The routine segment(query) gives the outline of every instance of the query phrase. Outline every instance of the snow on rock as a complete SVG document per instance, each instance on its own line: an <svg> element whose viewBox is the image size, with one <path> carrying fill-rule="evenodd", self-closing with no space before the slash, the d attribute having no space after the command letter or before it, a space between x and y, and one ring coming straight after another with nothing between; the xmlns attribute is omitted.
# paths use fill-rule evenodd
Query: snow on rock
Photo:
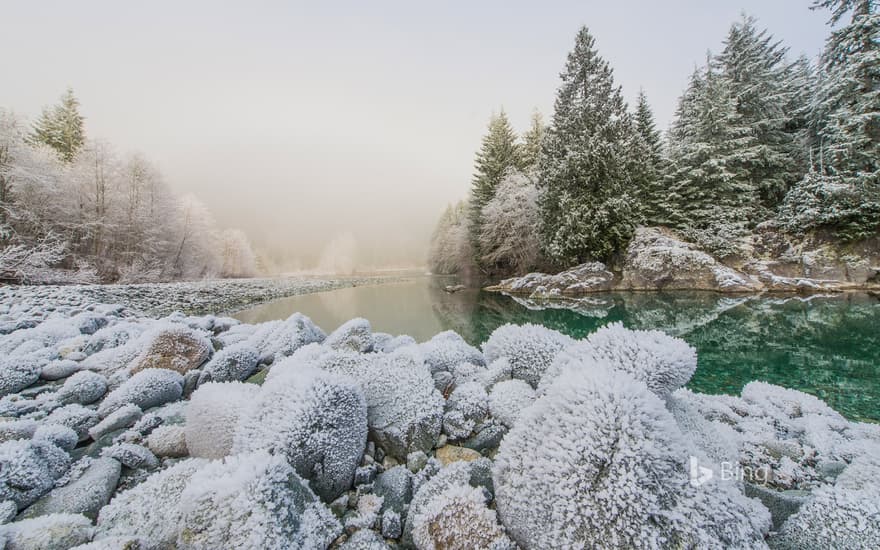
<svg viewBox="0 0 880 550"><path fill-rule="evenodd" d="M40 425L36 420L30 419L19 419L0 422L0 442L22 439L31 439Z"/></svg>
<svg viewBox="0 0 880 550"><path fill-rule="evenodd" d="M536 387L542 375L560 351L575 343L573 339L557 331L533 324L515 325L507 324L495 329L483 346L483 352L487 362L491 363L502 357L507 359L511 367L511 377L527 381L532 387Z"/></svg>
<svg viewBox="0 0 880 550"><path fill-rule="evenodd" d="M19 521L0 526L0 540L6 540L5 550L67 550L72 547L87 543L91 540L94 529L89 519L79 514L53 514Z"/></svg>
<svg viewBox="0 0 880 550"><path fill-rule="evenodd" d="M523 547L601 548L661 547L762 548L770 523L770 513L756 501L745 498L734 483L720 482L701 488L689 484L689 444L661 400L642 383L626 373L609 369L587 367L568 370L523 414L501 444L493 470L497 511L509 534Z"/></svg>
<svg viewBox="0 0 880 550"><path fill-rule="evenodd" d="M587 293L611 290L615 279L614 274L608 270L607 266L600 262L589 262L574 267L557 274L531 273L519 277L502 280L499 284L487 288L487 290L503 292L513 294L527 295L531 298L539 298L544 299L578 295Z"/></svg>
<svg viewBox="0 0 880 550"><path fill-rule="evenodd" d="M371 326L368 320L361 318L354 318L344 323L325 338L323 345L335 350L345 350L363 353L371 351L373 346L373 339Z"/></svg>
<svg viewBox="0 0 880 550"><path fill-rule="evenodd" d="M341 527L331 512L318 500L305 481L301 479L281 455L272 455L262 451L257 453L237 455L208 464L194 475L180 497L181 528L177 547L183 550L212 550L220 548L259 548L264 550L298 548L306 550L326 548L341 532Z"/></svg>
<svg viewBox="0 0 880 550"><path fill-rule="evenodd" d="M339 550L389 550L390 548L385 542L382 537L374 531L367 529L362 529L353 533L343 544L339 546Z"/></svg>
<svg viewBox="0 0 880 550"><path fill-rule="evenodd" d="M69 550L149 550L149 546L141 539L135 537L123 536L103 538L99 540L95 540L89 543L76 546Z"/></svg>
<svg viewBox="0 0 880 550"><path fill-rule="evenodd" d="M100 509L107 504L117 486L121 471L121 465L117 460L107 458L90 459L86 458L83 466L76 465L72 470L78 470L76 475L68 475L65 484L57 487L22 512L22 518L28 518L55 513L82 514L92 519L96 518Z"/></svg>
<svg viewBox="0 0 880 550"><path fill-rule="evenodd" d="M432 374L438 371L446 371L451 372L454 367L463 363L468 363L480 366L486 366L486 360L480 351L467 343L460 335L453 331L449 330L436 335L426 342L419 345L424 359Z"/></svg>
<svg viewBox="0 0 880 550"><path fill-rule="evenodd" d="M56 393L55 398L62 404L69 404L74 403L84 405L90 404L100 399L107 391L108 386L106 378L100 374L89 371L81 371L74 374L65 380L64 384Z"/></svg>
<svg viewBox="0 0 880 550"><path fill-rule="evenodd" d="M42 440L52 444L59 448L69 452L76 446L79 441L79 436L75 430L69 427L58 424L45 423L40 425L34 433L33 440Z"/></svg>
<svg viewBox="0 0 880 550"><path fill-rule="evenodd" d="M148 449L144 446L130 443L118 443L102 449L101 457L112 458L120 462L124 466L131 469L137 469L142 468L151 469L159 466L159 461L155 455Z"/></svg>
<svg viewBox="0 0 880 550"><path fill-rule="evenodd" d="M116 494L109 503L99 511L96 528L96 539L112 537L136 537L144 540L148 549L175 548L180 527L182 515L178 505L183 492L195 472L207 464L205 459L186 459L152 475L140 484Z"/></svg>
<svg viewBox="0 0 880 550"><path fill-rule="evenodd" d="M89 430L95 426L100 420L98 413L94 410L78 404L72 404L56 409L46 417L45 423L56 424L67 427L75 431L80 441L88 439Z"/></svg>
<svg viewBox="0 0 880 550"><path fill-rule="evenodd" d="M327 502L331 502L351 486L355 471L363 455L367 436L367 404L360 387L351 378L310 367L281 369L279 375L265 381L249 414L241 417L234 438L233 453L241 453L265 449L287 458L298 474L309 480L313 490Z"/></svg>
<svg viewBox="0 0 880 550"><path fill-rule="evenodd" d="M521 411L533 403L535 399L535 390L525 381L518 379L513 379L500 382L494 385L489 395L489 409L491 416L508 428L512 428L519 416Z"/></svg>
<svg viewBox="0 0 880 550"><path fill-rule="evenodd" d="M11 394L18 392L37 382L45 365L39 352L35 354L17 355L7 355L0 358L0 396Z"/></svg>
<svg viewBox="0 0 880 550"><path fill-rule="evenodd" d="M91 438L96 441L106 434L121 429L130 427L138 421L142 416L141 408L136 405L128 403L122 406L107 416L97 424L89 429L88 433Z"/></svg>
<svg viewBox="0 0 880 550"><path fill-rule="evenodd" d="M177 458L189 455L186 443L186 429L182 426L171 426L161 425L151 432L147 438L147 446L157 457L168 457Z"/></svg>
<svg viewBox="0 0 880 550"><path fill-rule="evenodd" d="M582 342L568 348L562 352L548 369L541 381L539 391L551 383L560 372L574 363L588 369L609 367L629 374L638 380L645 382L651 391L664 398L689 381L697 366L696 350L684 341L656 330L629 330L620 323L612 323L599 329Z"/></svg>
<svg viewBox="0 0 880 550"><path fill-rule="evenodd" d="M63 359L59 360L55 360L43 367L40 374L41 379L52 381L58 380L66 378L76 372L81 368L78 362L67 359Z"/></svg>
<svg viewBox="0 0 880 550"><path fill-rule="evenodd" d="M514 550L515 546L498 523L495 512L487 507L483 490L467 485L453 485L432 498L413 519L413 542L418 550L432 550L439 548L450 550L469 550L473 548L485 548Z"/></svg>
<svg viewBox="0 0 880 550"><path fill-rule="evenodd" d="M488 396L480 383L476 382L469 382L455 388L450 395L446 402L443 423L443 432L453 440L463 439L469 436L477 425L485 419L489 411Z"/></svg>
<svg viewBox="0 0 880 550"><path fill-rule="evenodd" d="M34 441L14 440L0 444L0 501L10 500L15 502L20 510L28 506L52 489L56 480L66 473L70 465L70 458L65 451L46 441L38 440Z"/></svg>
<svg viewBox="0 0 880 550"><path fill-rule="evenodd" d="M281 358L290 356L300 348L309 344L323 342L326 334L306 316L299 313L295 313L285 320L260 324L257 329L246 341L261 352L261 356L277 360Z"/></svg>
<svg viewBox="0 0 880 550"><path fill-rule="evenodd" d="M208 383L199 387L193 394L186 407L185 442L191 456L205 458L221 458L228 455L232 450L236 429L242 417L248 417L250 409L258 399L260 386L238 382L226 383Z"/></svg>
<svg viewBox="0 0 880 550"><path fill-rule="evenodd" d="M404 335L393 336L382 333L373 333L373 350L378 352L389 353L406 346L413 346L417 345L417 341L412 336Z"/></svg>
<svg viewBox="0 0 880 550"><path fill-rule="evenodd" d="M136 405L143 410L180 399L183 391L184 379L182 375L172 370L157 368L148 368L133 375L119 387L108 394L101 403L98 408L99 415L104 418L117 409L128 403Z"/></svg>
<svg viewBox="0 0 880 550"><path fill-rule="evenodd" d="M371 529L375 527L379 519L379 515L383 505L383 497L373 494L362 494L358 499L356 508L353 514L346 517L344 526L346 530L363 529Z"/></svg>
<svg viewBox="0 0 880 550"><path fill-rule="evenodd" d="M192 369L197 368L209 358L214 351L210 341L203 333L178 324L170 324L170 326L162 326L150 334L147 345L129 367L132 375L147 369L164 369L183 374Z"/></svg>
<svg viewBox="0 0 880 550"><path fill-rule="evenodd" d="M91 355L106 349L115 348L123 345L141 336L150 325L145 323L129 321L121 321L103 328L92 334L84 345L82 351L88 355Z"/></svg>
<svg viewBox="0 0 880 550"><path fill-rule="evenodd" d="M214 355L210 361L201 369L201 374L199 378L199 385L211 381L216 382L243 381L253 374L257 368L260 356L259 351L245 342L241 342L222 349Z"/></svg>

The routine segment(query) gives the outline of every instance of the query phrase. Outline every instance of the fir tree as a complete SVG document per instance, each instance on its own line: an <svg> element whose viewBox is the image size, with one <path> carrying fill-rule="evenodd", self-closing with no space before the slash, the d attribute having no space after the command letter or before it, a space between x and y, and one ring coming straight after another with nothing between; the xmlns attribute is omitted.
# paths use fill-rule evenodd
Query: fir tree
<svg viewBox="0 0 880 550"><path fill-rule="evenodd" d="M591 259L606 259L623 248L631 237L638 220L638 209L631 194L636 164L632 147L637 141L631 119L619 88L615 85L610 65L597 54L594 39L585 26L579 31L574 48L569 54L557 95L552 123L543 142L541 158L539 162L539 182L544 192L541 199L542 239L547 256L556 263L569 265Z"/></svg>
<svg viewBox="0 0 880 550"><path fill-rule="evenodd" d="M536 109L532 114L530 126L527 132L523 135L521 147L521 171L528 172L537 168L541 152L541 144L546 132L546 128L541 113Z"/></svg>
<svg viewBox="0 0 880 550"><path fill-rule="evenodd" d="M85 139L83 123L84 119L79 112L79 103L74 94L72 89L68 88L58 104L50 109L44 108L40 117L35 123L31 137L31 142L47 145L56 151L61 159L67 162L72 162L82 147Z"/></svg>
<svg viewBox="0 0 880 550"><path fill-rule="evenodd" d="M644 169L639 186L639 196L641 204L643 217L650 223L662 223L662 210L659 203L665 192L661 180L663 168L662 143L660 134L656 127L653 114L644 91L640 90L637 101L634 119L636 134L640 139L646 153L642 165Z"/></svg>
<svg viewBox="0 0 880 550"><path fill-rule="evenodd" d="M656 127L653 113L649 104L644 90L640 90L637 101L635 116L635 124L636 130L646 144L651 156L651 160L654 165L659 165L661 157L661 137L659 132Z"/></svg>

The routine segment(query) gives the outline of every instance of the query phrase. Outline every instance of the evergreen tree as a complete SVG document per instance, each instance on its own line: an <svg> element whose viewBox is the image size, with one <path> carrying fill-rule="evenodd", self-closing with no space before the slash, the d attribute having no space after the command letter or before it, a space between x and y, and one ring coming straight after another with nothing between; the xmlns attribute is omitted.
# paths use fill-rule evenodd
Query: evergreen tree
<svg viewBox="0 0 880 550"><path fill-rule="evenodd" d="M82 147L85 139L83 123L84 119L79 112L79 103L74 94L72 89L68 88L58 104L50 109L44 108L40 117L35 123L31 137L31 142L47 145L56 151L61 159L68 163L72 162Z"/></svg>
<svg viewBox="0 0 880 550"><path fill-rule="evenodd" d="M496 188L505 176L521 165L521 157L516 135L511 126L503 108L498 115L493 115L490 120L487 133L484 137L481 148L476 157L475 170L469 201L470 209L470 224L469 229L474 251L479 258L478 242L482 220L482 209L485 205L494 195Z"/></svg>
<svg viewBox="0 0 880 550"><path fill-rule="evenodd" d="M543 142L539 168L539 180L543 193L540 204L542 225L542 240L547 256L556 263L569 265L591 259L606 259L623 248L631 237L638 220L638 210L631 195L636 162L633 146L638 141L620 89L614 82L611 67L596 52L594 39L584 26L578 33L574 49L569 54L557 95L552 123Z"/></svg>
<svg viewBox="0 0 880 550"><path fill-rule="evenodd" d="M528 172L537 168L540 157L541 149L541 144L545 134L546 130L541 113L536 109L532 114L530 126L528 130L523 136L521 148L521 171Z"/></svg>
<svg viewBox="0 0 880 550"><path fill-rule="evenodd" d="M662 156L661 151L661 137L659 132L656 127L653 113L648 102L644 90L640 90L637 101L635 116L635 124L636 130L648 147L651 162L655 165L659 165Z"/></svg>
<svg viewBox="0 0 880 550"><path fill-rule="evenodd" d="M663 161L661 136L656 127L653 114L644 91L640 89L635 112L635 130L642 143L646 154L644 158L642 180L639 186L639 196L641 200L642 214L648 223L662 223L662 210L659 204L665 192L662 182Z"/></svg>

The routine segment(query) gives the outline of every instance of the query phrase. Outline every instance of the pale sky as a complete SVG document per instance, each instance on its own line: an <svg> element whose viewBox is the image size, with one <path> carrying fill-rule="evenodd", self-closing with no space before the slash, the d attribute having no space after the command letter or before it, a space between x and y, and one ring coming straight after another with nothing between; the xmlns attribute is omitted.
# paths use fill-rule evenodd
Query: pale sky
<svg viewBox="0 0 880 550"><path fill-rule="evenodd" d="M175 190L197 194L224 226L241 226L256 244L305 267L334 239L353 240L361 265L420 264L433 223L447 204L467 195L475 153L491 112L503 107L519 130L525 129L534 107L550 118L559 75L579 26L587 24L630 102L643 86L663 129L670 123L677 101L695 65L704 62L707 50L719 51L729 25L747 11L789 47L792 55L817 56L825 42L827 13L809 11L810 0L567 2L456 1L448 2L240 2L152 0L148 2L0 0L0 104L32 119L71 85L81 102L89 136L108 140L123 152L139 151L152 160Z"/></svg>

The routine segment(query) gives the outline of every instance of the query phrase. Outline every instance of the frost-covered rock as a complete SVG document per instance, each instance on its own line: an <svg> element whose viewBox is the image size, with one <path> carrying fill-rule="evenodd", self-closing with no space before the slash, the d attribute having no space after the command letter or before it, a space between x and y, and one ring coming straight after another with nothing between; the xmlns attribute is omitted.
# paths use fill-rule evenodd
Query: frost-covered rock
<svg viewBox="0 0 880 550"><path fill-rule="evenodd" d="M6 500L1 502L0 503L0 524L4 524L9 522L13 520L16 516L18 512L18 508L15 502L10 500Z"/></svg>
<svg viewBox="0 0 880 550"><path fill-rule="evenodd" d="M574 296L587 293L611 290L615 279L614 275L602 262L587 262L556 274L532 273L519 277L503 280L498 284L487 288L487 290L504 292L511 294L527 295L532 298L554 299L564 296Z"/></svg>
<svg viewBox="0 0 880 550"><path fill-rule="evenodd" d="M324 549L341 533L341 527L331 512L319 501L306 484L280 455L272 456L265 452L232 456L222 461L212 462L196 473L182 495L180 503L182 518L178 547L184 550L231 548L258 548L267 550L295 548L310 549Z"/></svg>
<svg viewBox="0 0 880 550"><path fill-rule="evenodd" d="M770 513L758 502L744 497L734 483L719 482L699 488L688 481L690 446L661 400L642 383L622 371L589 367L570 369L560 376L541 398L525 411L500 446L493 472L497 510L509 534L523 547L580 548L584 547L625 548L637 547L764 548L764 534L770 529Z"/></svg>
<svg viewBox="0 0 880 550"><path fill-rule="evenodd" d="M375 527L378 522L383 502L383 498L375 494L366 493L360 496L353 514L347 515L344 525L346 530L363 529L371 529Z"/></svg>
<svg viewBox="0 0 880 550"><path fill-rule="evenodd" d="M306 316L299 313L295 313L285 320L266 323L261 324L247 339L248 344L259 350L263 356L268 358L268 362L290 356L300 348L309 344L323 342L326 334Z"/></svg>
<svg viewBox="0 0 880 550"><path fill-rule="evenodd" d="M413 475L405 466L395 466L378 475L373 485L373 493L383 498L382 507L382 511L391 510L395 511L399 516L404 517L406 509L412 499L413 483Z"/></svg>
<svg viewBox="0 0 880 550"><path fill-rule="evenodd" d="M463 363L468 363L480 366L486 366L486 360L480 351L467 343L459 334L451 330L437 334L428 341L418 345L426 362L432 374L438 371L451 371L456 366Z"/></svg>
<svg viewBox="0 0 880 550"><path fill-rule="evenodd" d="M529 406L535 399L535 391L525 380L515 379L500 382L494 385L489 395L489 409L491 416L508 428L513 427L522 410Z"/></svg>
<svg viewBox="0 0 880 550"><path fill-rule="evenodd" d="M149 545L142 540L136 537L124 536L112 537L103 538L71 548L71 550L149 550Z"/></svg>
<svg viewBox="0 0 880 550"><path fill-rule="evenodd" d="M111 413L126 404L133 404L144 410L180 399L182 395L184 382L183 376L177 372L170 370L158 368L148 368L133 375L119 387L108 394L98 407L98 413L104 419Z"/></svg>
<svg viewBox="0 0 880 550"><path fill-rule="evenodd" d="M65 451L46 441L38 440L34 441L14 440L0 444L0 501L10 500L15 502L20 510L28 506L53 488L56 480L66 473L70 464L70 459Z"/></svg>
<svg viewBox="0 0 880 550"><path fill-rule="evenodd" d="M86 465L78 470L78 475L69 475L66 484L57 487L22 512L22 517L27 518L56 513L75 514L82 514L91 519L95 519L100 509L108 503L118 483L121 471L121 467L118 461L108 458L86 459Z"/></svg>
<svg viewBox="0 0 880 550"><path fill-rule="evenodd" d="M168 457L177 458L187 456L188 452L186 442L186 432L184 426L163 426L158 427L150 433L147 439L147 446L157 457Z"/></svg>
<svg viewBox="0 0 880 550"><path fill-rule="evenodd" d="M246 343L242 342L223 349L216 353L212 358L201 370L201 374L199 378L199 385L211 381L216 382L243 381L254 373L257 368L260 356L259 351Z"/></svg>
<svg viewBox="0 0 880 550"><path fill-rule="evenodd" d="M146 369L162 369L174 371L183 374L189 370L197 368L211 356L213 348L209 340L201 333L181 325L172 325L157 330L150 335L149 342L143 350L140 356L134 360L130 366L130 371L133 375Z"/></svg>
<svg viewBox="0 0 880 550"><path fill-rule="evenodd" d="M514 550L515 547L497 521L496 513L487 507L483 491L468 485L454 485L434 497L413 517L413 542L418 550L432 550L439 548L451 550L469 550L473 548L485 548Z"/></svg>
<svg viewBox="0 0 880 550"><path fill-rule="evenodd" d="M344 323L325 338L323 345L335 350L345 350L363 353L371 351L373 346L373 339L371 326L368 320L361 318L354 318Z"/></svg>
<svg viewBox="0 0 880 550"><path fill-rule="evenodd" d="M541 387L547 387L561 371L573 364L589 369L609 367L629 374L638 380L645 382L650 390L664 398L689 381L697 366L696 350L684 341L667 335L660 331L628 330L620 323L611 323L593 333L584 341L568 348L559 355L541 379Z"/></svg>
<svg viewBox="0 0 880 550"><path fill-rule="evenodd" d="M55 360L46 365L41 369L40 378L51 381L60 380L72 375L80 369L80 365L78 362L66 359L61 360Z"/></svg>
<svg viewBox="0 0 880 550"><path fill-rule="evenodd" d="M389 353L406 346L417 345L417 341L412 336L404 335L393 336L382 333L374 333L373 338L373 350L378 352Z"/></svg>
<svg viewBox="0 0 880 550"><path fill-rule="evenodd" d="M389 550L390 548L385 542L382 537L374 531L367 529L362 529L353 533L343 544L339 546L339 550Z"/></svg>
<svg viewBox="0 0 880 550"><path fill-rule="evenodd" d="M71 428L58 424L47 424L40 425L34 433L33 439L46 441L64 450L69 452L76 446L79 441L79 435Z"/></svg>
<svg viewBox="0 0 880 550"><path fill-rule="evenodd" d="M233 452L240 453L264 449L284 456L299 474L310 481L311 489L327 502L334 500L351 486L354 474L363 454L367 436L367 404L360 387L349 378L310 367L283 369L280 374L266 381L248 415L240 418L233 445Z"/></svg>
<svg viewBox="0 0 880 550"><path fill-rule="evenodd" d="M528 382L532 387L536 387L542 376L559 352L576 342L571 338L557 331L533 324L516 325L506 324L497 328L483 345L483 350L486 360L490 364L500 358L507 358L511 368L511 376Z"/></svg>
<svg viewBox="0 0 880 550"><path fill-rule="evenodd" d="M126 443L118 443L102 450L102 457L112 458L118 461L124 466L131 469L136 469L143 468L150 469L159 466L159 461L155 455L148 449L141 445Z"/></svg>
<svg viewBox="0 0 880 550"><path fill-rule="evenodd" d="M40 425L37 421L30 419L20 419L0 422L0 442L22 439L31 439Z"/></svg>
<svg viewBox="0 0 880 550"><path fill-rule="evenodd" d="M208 383L199 387L193 394L186 407L185 442L191 456L205 458L221 458L228 455L232 450L236 430L241 418L249 415L249 410L256 403L260 390L259 386L237 382Z"/></svg>
<svg viewBox="0 0 880 550"><path fill-rule="evenodd" d="M130 427L138 421L142 416L141 408L136 405L128 403L115 410L94 426L88 430L89 436L96 441L108 433L121 429Z"/></svg>
<svg viewBox="0 0 880 550"><path fill-rule="evenodd" d="M44 364L39 355L29 354L27 355L20 355L0 357L0 396L18 392L37 382L44 367Z"/></svg>
<svg viewBox="0 0 880 550"><path fill-rule="evenodd" d="M100 374L88 371L80 371L67 378L62 386L57 392L55 397L60 403L65 404L78 403L76 404L87 405L93 403L103 397L107 390L108 386L106 378Z"/></svg>
<svg viewBox="0 0 880 550"><path fill-rule="evenodd" d="M97 412L91 409L78 404L71 404L54 410L46 419L46 423L52 424L56 424L67 427L75 431L80 441L88 439L88 431L100 421L99 416Z"/></svg>
<svg viewBox="0 0 880 550"><path fill-rule="evenodd" d="M98 514L95 539L114 537L136 537L144 540L149 548L174 548L177 542L182 516L179 506L181 495L195 472L208 463L202 459L187 459L154 474L141 483L130 489L117 493L108 505L104 506Z"/></svg>
<svg viewBox="0 0 880 550"><path fill-rule="evenodd" d="M54 514L23 520L0 526L0 540L6 540L5 550L67 550L72 547L89 542L92 538L93 530L91 523L86 517L76 514Z"/></svg>
<svg viewBox="0 0 880 550"><path fill-rule="evenodd" d="M443 424L443 432L453 440L466 438L471 434L476 426L485 419L489 411L488 397L482 385L476 382L469 382L455 388L446 401Z"/></svg>

